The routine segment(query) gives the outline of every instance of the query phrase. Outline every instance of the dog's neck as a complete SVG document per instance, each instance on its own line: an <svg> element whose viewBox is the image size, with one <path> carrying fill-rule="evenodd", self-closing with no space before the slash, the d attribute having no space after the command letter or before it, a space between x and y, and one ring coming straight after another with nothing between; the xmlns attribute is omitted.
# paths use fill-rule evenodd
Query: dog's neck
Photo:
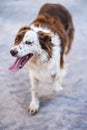
<svg viewBox="0 0 87 130"><path fill-rule="evenodd" d="M45 33L49 33L54 34L47 28L45 28L41 26L35 26L33 23L32 25L31 23L30 28L36 32L41 31Z"/></svg>

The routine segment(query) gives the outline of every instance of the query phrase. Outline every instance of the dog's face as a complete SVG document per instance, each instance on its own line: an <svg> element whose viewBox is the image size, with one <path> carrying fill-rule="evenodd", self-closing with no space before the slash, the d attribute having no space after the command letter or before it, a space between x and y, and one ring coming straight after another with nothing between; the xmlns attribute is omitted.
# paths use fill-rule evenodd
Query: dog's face
<svg viewBox="0 0 87 130"><path fill-rule="evenodd" d="M27 32L26 30L24 35L20 40L21 35L20 37L20 34L17 35L15 40L14 47L12 47L11 51L10 51L12 55L12 56L19 57L23 57L29 54L32 54L32 56L36 54L36 53L40 53L41 49L39 42L37 33L32 30L27 30Z"/></svg>
<svg viewBox="0 0 87 130"><path fill-rule="evenodd" d="M31 61L35 56L35 55L39 55L41 54L43 49L47 52L48 52L48 55L51 56L51 38L50 34L44 33L40 31L38 32L36 32L27 27L24 27L20 29L15 39L14 48L13 46L10 52L12 56L17 57L16 61L15 62L10 68L10 70L15 71L19 70L21 68L25 65L27 61Z"/></svg>

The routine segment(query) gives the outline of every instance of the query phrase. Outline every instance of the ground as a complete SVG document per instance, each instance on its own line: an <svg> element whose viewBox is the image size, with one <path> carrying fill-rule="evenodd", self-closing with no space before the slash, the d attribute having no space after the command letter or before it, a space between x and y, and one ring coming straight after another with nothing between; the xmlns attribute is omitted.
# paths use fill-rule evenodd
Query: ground
<svg viewBox="0 0 87 130"><path fill-rule="evenodd" d="M40 88L41 94L41 108L38 114L34 116L30 116L27 111L27 108L29 104L31 96L30 93L30 87L28 73L25 67L24 69L23 69L16 73L13 73L8 70L9 67L14 60L11 56L9 52L9 51L13 44L14 40L14 38L18 30L21 26L29 24L36 16L41 5L47 1L48 2L52 2L53 0L42 0L44 1L39 0L35 1L35 0L30 1L16 0L2 0L4 1L0 1L0 130L87 130L87 68L86 70L87 62L87 43L86 45L87 39L86 41L87 33L87 1L85 0L54 0L54 3L58 2L62 4L67 7L67 9L72 13L75 29L75 36L73 44L72 50L68 56L67 55L68 71L63 83L64 90L57 95L55 95L50 92L50 88L48 84L44 84L42 88Z"/></svg>

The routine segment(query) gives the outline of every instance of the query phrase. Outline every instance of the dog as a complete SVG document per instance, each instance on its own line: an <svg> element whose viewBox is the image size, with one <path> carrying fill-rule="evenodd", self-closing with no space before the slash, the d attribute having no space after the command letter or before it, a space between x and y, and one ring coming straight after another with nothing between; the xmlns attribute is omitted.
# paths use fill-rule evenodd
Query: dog
<svg viewBox="0 0 87 130"><path fill-rule="evenodd" d="M28 68L30 77L31 87L31 97L32 95L30 106L29 104L28 113L29 111L30 115L34 115L38 111L40 107L40 103L38 95L37 86L38 88L38 83L47 82L45 81L50 81L52 85L53 90L57 92L63 89L62 86L62 80L64 75L65 69L65 62L64 57L68 54L71 49L72 43L74 36L74 27L71 15L67 9L63 6L59 4L57 4L45 3L41 8L35 20L30 24L21 28L18 32L15 39L14 45L11 49L10 52L12 56L16 57L16 61L15 62L9 69L12 71L16 72L22 68L26 64Z"/></svg>

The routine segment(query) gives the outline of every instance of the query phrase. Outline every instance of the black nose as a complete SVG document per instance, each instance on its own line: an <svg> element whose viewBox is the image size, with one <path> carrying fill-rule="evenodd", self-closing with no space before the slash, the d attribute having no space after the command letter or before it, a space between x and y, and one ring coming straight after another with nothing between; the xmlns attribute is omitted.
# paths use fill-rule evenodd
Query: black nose
<svg viewBox="0 0 87 130"><path fill-rule="evenodd" d="M11 50L10 52L12 56L16 56L18 52L16 49Z"/></svg>

